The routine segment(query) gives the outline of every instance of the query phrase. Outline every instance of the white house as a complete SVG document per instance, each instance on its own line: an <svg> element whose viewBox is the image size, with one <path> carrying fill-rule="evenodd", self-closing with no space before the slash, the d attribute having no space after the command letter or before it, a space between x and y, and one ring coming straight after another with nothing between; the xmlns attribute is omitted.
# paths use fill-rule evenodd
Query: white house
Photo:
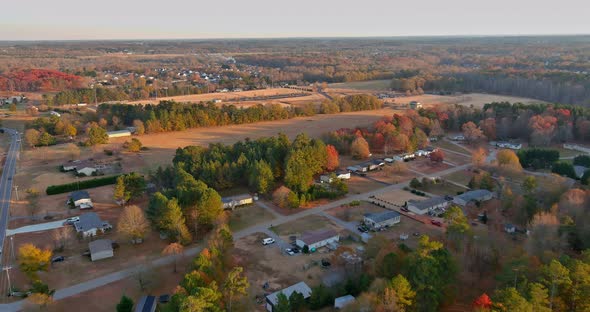
<svg viewBox="0 0 590 312"><path fill-rule="evenodd" d="M111 239L99 239L89 243L89 247L91 259L93 261L101 260L102 259L109 258L114 256Z"/></svg>
<svg viewBox="0 0 590 312"><path fill-rule="evenodd" d="M401 218L400 214L395 211L386 211L379 213L368 213L364 215L364 224L374 229L377 229L394 225L400 222Z"/></svg>
<svg viewBox="0 0 590 312"><path fill-rule="evenodd" d="M266 296L266 308L268 312L273 312L275 307L278 303L278 295L281 293L285 295L288 299L292 293L297 292L303 295L303 299L308 299L311 295L312 291L310 287L304 282L300 282Z"/></svg>
<svg viewBox="0 0 590 312"><path fill-rule="evenodd" d="M421 108L422 108L422 103L417 101L411 101L409 104L410 108L415 110Z"/></svg>
<svg viewBox="0 0 590 312"><path fill-rule="evenodd" d="M325 246L332 243L337 243L339 240L339 234L333 230L327 229L328 230L323 230L311 232L304 233L301 237L296 240L296 245L300 247L300 248L304 248L304 246L308 246L309 250L316 250L321 247Z"/></svg>
<svg viewBox="0 0 590 312"><path fill-rule="evenodd" d="M89 194L87 191L83 190L79 191L76 191L71 193L69 199L69 200L76 208L83 209L93 208L93 204Z"/></svg>
<svg viewBox="0 0 590 312"><path fill-rule="evenodd" d="M93 212L88 212L90 213L85 213L79 216L79 220L74 223L74 227L77 233L79 233L85 238L95 236L99 230L103 232L112 227L108 222L102 221L98 215Z"/></svg>
<svg viewBox="0 0 590 312"><path fill-rule="evenodd" d="M406 208L410 211L416 214L421 215L432 212L438 209L443 211L448 205L448 201L443 197L437 196L421 201L414 200L410 200L406 202Z"/></svg>
<svg viewBox="0 0 590 312"><path fill-rule="evenodd" d="M493 193L487 190L483 189L476 190L472 190L456 196L453 199L453 203L461 206L465 206L471 202L483 202L489 200L493 198Z"/></svg>
<svg viewBox="0 0 590 312"><path fill-rule="evenodd" d="M241 194L243 195L238 195L230 197L226 197L222 198L222 201L223 209L232 209L232 210L236 207L244 205L253 204L254 200L252 196L248 194Z"/></svg>
<svg viewBox="0 0 590 312"><path fill-rule="evenodd" d="M115 138L122 137L131 136L131 131L127 129L124 130L112 131L107 132L108 138Z"/></svg>
<svg viewBox="0 0 590 312"><path fill-rule="evenodd" d="M351 173L345 170L338 170L336 173L336 177L339 179L343 180L347 180L351 178Z"/></svg>

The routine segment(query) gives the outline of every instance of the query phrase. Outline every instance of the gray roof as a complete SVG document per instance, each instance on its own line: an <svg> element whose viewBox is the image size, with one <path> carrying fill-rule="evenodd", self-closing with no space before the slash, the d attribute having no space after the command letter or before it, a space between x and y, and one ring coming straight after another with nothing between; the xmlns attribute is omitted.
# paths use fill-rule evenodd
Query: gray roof
<svg viewBox="0 0 590 312"><path fill-rule="evenodd" d="M91 253L92 254L93 254L104 251L110 251L113 249L112 246L112 241L109 239L98 239L100 240L96 240L89 243L89 249Z"/></svg>
<svg viewBox="0 0 590 312"><path fill-rule="evenodd" d="M427 210L432 207L443 203L448 201L443 197L439 196L437 196L422 201L412 200L408 200L408 205L412 205L416 207L417 209L422 210Z"/></svg>
<svg viewBox="0 0 590 312"><path fill-rule="evenodd" d="M582 166L575 165L574 168L575 173L578 178L582 178L586 171L590 169L589 168Z"/></svg>
<svg viewBox="0 0 590 312"><path fill-rule="evenodd" d="M76 201L82 199L90 199L90 196L88 192L83 190L79 191L75 191L70 194L70 198L74 201Z"/></svg>
<svg viewBox="0 0 590 312"><path fill-rule="evenodd" d="M475 201L479 201L483 199L492 195L493 194L489 191L484 189L477 189L479 190L474 190L466 192L462 194L455 196L455 198L459 198L467 202Z"/></svg>
<svg viewBox="0 0 590 312"><path fill-rule="evenodd" d="M305 299L309 298L311 295L312 290L311 289L305 282L300 282L298 283L290 286L286 288L266 296L267 300L271 302L275 306L278 302L278 294L283 293L288 299L290 296L293 292L298 292L302 294Z"/></svg>
<svg viewBox="0 0 590 312"><path fill-rule="evenodd" d="M80 220L74 223L77 232L86 231L90 230L94 228L100 228L103 226L103 222L97 214L93 212L87 212L89 213L84 213L79 216Z"/></svg>
<svg viewBox="0 0 590 312"><path fill-rule="evenodd" d="M306 245L310 245L336 236L339 234L337 232L331 229L325 229L327 230L323 230L312 232L308 232L303 234L299 239L299 240L303 241Z"/></svg>
<svg viewBox="0 0 590 312"><path fill-rule="evenodd" d="M135 312L152 312L156 310L157 303L156 298L155 296L142 296L135 308Z"/></svg>
<svg viewBox="0 0 590 312"><path fill-rule="evenodd" d="M247 194L240 194L242 195L238 195L227 197L222 197L222 202L224 203L228 203L234 201L239 201L247 199L251 199L253 198L251 195Z"/></svg>
<svg viewBox="0 0 590 312"><path fill-rule="evenodd" d="M334 306L339 308L344 306L349 303L355 300L355 297L351 295L348 295L336 298L335 297Z"/></svg>
<svg viewBox="0 0 590 312"><path fill-rule="evenodd" d="M374 222L379 223L388 220L400 217L399 213L395 211L384 211L386 212L374 213L366 213L364 216L369 219L373 220Z"/></svg>

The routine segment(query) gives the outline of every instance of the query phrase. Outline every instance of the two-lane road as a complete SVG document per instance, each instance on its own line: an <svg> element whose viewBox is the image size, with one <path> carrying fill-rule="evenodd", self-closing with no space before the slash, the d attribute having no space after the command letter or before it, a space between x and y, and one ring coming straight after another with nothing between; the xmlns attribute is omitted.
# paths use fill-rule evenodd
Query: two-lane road
<svg viewBox="0 0 590 312"><path fill-rule="evenodd" d="M11 143L9 149L6 154L6 158L2 173L0 180L0 254L4 248L4 243L6 231L8 225L11 197L13 184L13 180L15 173L16 163L20 148L21 140L20 135L16 130L4 128L4 136L6 137L10 136ZM6 264L0 263L0 267Z"/></svg>

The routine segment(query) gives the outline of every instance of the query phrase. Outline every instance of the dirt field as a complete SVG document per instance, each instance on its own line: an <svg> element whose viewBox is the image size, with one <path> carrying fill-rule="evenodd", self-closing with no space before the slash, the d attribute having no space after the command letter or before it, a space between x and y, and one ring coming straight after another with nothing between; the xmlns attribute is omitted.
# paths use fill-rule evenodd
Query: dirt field
<svg viewBox="0 0 590 312"><path fill-rule="evenodd" d="M348 189L350 194L359 194L364 193L384 187L386 185L355 175L351 175L351 179L347 180Z"/></svg>
<svg viewBox="0 0 590 312"><path fill-rule="evenodd" d="M471 159L468 157L454 153L445 152L444 160L457 166L463 165L471 162Z"/></svg>
<svg viewBox="0 0 590 312"><path fill-rule="evenodd" d="M363 220L364 214L369 213L377 213L387 211L386 209L377 206L362 200L360 206L342 206L330 209L326 212L346 222L360 221Z"/></svg>
<svg viewBox="0 0 590 312"><path fill-rule="evenodd" d="M415 195L408 191L402 190L394 190L389 192L380 194L376 197L378 198L394 204L397 205L401 206L407 201L412 199L419 200L423 200L426 198Z"/></svg>
<svg viewBox="0 0 590 312"><path fill-rule="evenodd" d="M256 224L265 222L274 219L274 215L265 209L255 204L234 209L236 210L230 212L229 225L232 231L236 232Z"/></svg>
<svg viewBox="0 0 590 312"><path fill-rule="evenodd" d="M416 177L416 174L408 170L404 169L400 171L392 171L395 170L387 167L392 165L387 165L383 170L375 171L368 173L367 176L373 179L386 183L395 184L400 183L411 180L412 178Z"/></svg>
<svg viewBox="0 0 590 312"><path fill-rule="evenodd" d="M430 175L435 173L441 171L451 168L451 166L444 163L435 163L431 161L427 158L417 158L416 160L408 162L408 167L413 170L420 172L424 174Z"/></svg>
<svg viewBox="0 0 590 312"><path fill-rule="evenodd" d="M281 237L287 242L289 241L289 236L292 235L301 234L310 231L320 230L326 228L331 228L338 231L341 229L332 222L332 221L322 216L315 215L311 215L296 220L291 222L272 227L271 230Z"/></svg>
<svg viewBox="0 0 590 312"><path fill-rule="evenodd" d="M358 90L385 91L390 90L390 84L391 80L386 79L384 80L379 80L361 81L357 82L335 83L329 84L329 89L349 89Z"/></svg>

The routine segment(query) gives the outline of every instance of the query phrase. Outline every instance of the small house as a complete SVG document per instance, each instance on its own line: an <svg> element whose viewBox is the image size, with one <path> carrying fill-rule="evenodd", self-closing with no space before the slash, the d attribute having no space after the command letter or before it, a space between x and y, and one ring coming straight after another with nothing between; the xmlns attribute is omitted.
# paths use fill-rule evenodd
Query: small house
<svg viewBox="0 0 590 312"><path fill-rule="evenodd" d="M74 222L74 227L77 233L80 233L84 238L91 237L96 235L98 230L103 232L112 227L107 221L102 221L98 215L93 212L88 212L90 213L85 213L79 216L79 221Z"/></svg>
<svg viewBox="0 0 590 312"><path fill-rule="evenodd" d="M296 245L301 248L304 248L304 246L308 246L309 250L316 250L321 247L326 246L326 245L339 242L339 234L335 231L331 229L322 230L318 231L304 233L300 238L296 239Z"/></svg>
<svg viewBox="0 0 590 312"><path fill-rule="evenodd" d="M109 239L101 239L90 242L89 244L90 256L92 261L95 261L112 257L114 256L112 245L112 241Z"/></svg>
<svg viewBox="0 0 590 312"><path fill-rule="evenodd" d="M71 193L69 197L69 202L73 204L76 208L82 209L86 209L93 208L93 204L89 194L87 191L83 190L79 191L76 191Z"/></svg>
<svg viewBox="0 0 590 312"><path fill-rule="evenodd" d="M363 171L361 167L356 165L354 166L350 166L345 169L348 170L350 172L356 173L357 172L363 172L367 170L365 170Z"/></svg>
<svg viewBox="0 0 590 312"><path fill-rule="evenodd" d="M515 226L512 224L505 224L504 229L506 233L512 234L516 232L516 226Z"/></svg>
<svg viewBox="0 0 590 312"><path fill-rule="evenodd" d="M108 139L109 138L114 138L131 136L131 131L127 129L123 129L125 130L111 131L107 132Z"/></svg>
<svg viewBox="0 0 590 312"><path fill-rule="evenodd" d="M157 301L155 296L147 295L149 296L142 296L135 307L135 312L155 312L156 310L157 305Z"/></svg>
<svg viewBox="0 0 590 312"><path fill-rule="evenodd" d="M281 293L285 295L288 299L292 293L297 292L303 295L303 298L306 300L311 297L312 289L304 282L300 282L290 286L286 288L266 296L266 308L268 312L273 312L275 308L278 303L278 295Z"/></svg>
<svg viewBox="0 0 590 312"><path fill-rule="evenodd" d="M223 197L222 200L223 209L229 209L233 210L236 207L251 204L255 201L254 200L252 196L248 194L241 194L243 195L238 195L230 197Z"/></svg>
<svg viewBox="0 0 590 312"><path fill-rule="evenodd" d="M399 213L395 211L386 211L379 213L368 213L364 215L364 224L374 229L377 229L394 225L401 221L401 217Z"/></svg>
<svg viewBox="0 0 590 312"><path fill-rule="evenodd" d="M465 141L465 137L462 135L457 135L452 137L451 136L451 140L456 141Z"/></svg>
<svg viewBox="0 0 590 312"><path fill-rule="evenodd" d="M477 189L479 190L474 190L463 193L454 197L453 199L453 203L460 206L465 206L471 202L483 202L489 200L493 198L493 193L487 190L483 189Z"/></svg>
<svg viewBox="0 0 590 312"><path fill-rule="evenodd" d="M336 171L336 177L339 179L343 180L347 180L351 178L351 175L349 171L343 170L340 170Z"/></svg>
<svg viewBox="0 0 590 312"><path fill-rule="evenodd" d="M341 309L347 305L354 302L355 301L355 297L351 295L347 295L341 297L335 298L334 304L334 308L337 309Z"/></svg>
<svg viewBox="0 0 590 312"><path fill-rule="evenodd" d="M372 164L375 165L380 166L378 167L383 167L385 164L384 160L382 159L374 159L373 161L372 159Z"/></svg>
<svg viewBox="0 0 590 312"><path fill-rule="evenodd" d="M448 201L444 197L436 196L438 197L433 197L426 200L419 201L417 200L410 200L406 202L406 208L410 211L414 213L419 215L423 215L429 213L431 213L436 210L444 210L448 205Z"/></svg>

